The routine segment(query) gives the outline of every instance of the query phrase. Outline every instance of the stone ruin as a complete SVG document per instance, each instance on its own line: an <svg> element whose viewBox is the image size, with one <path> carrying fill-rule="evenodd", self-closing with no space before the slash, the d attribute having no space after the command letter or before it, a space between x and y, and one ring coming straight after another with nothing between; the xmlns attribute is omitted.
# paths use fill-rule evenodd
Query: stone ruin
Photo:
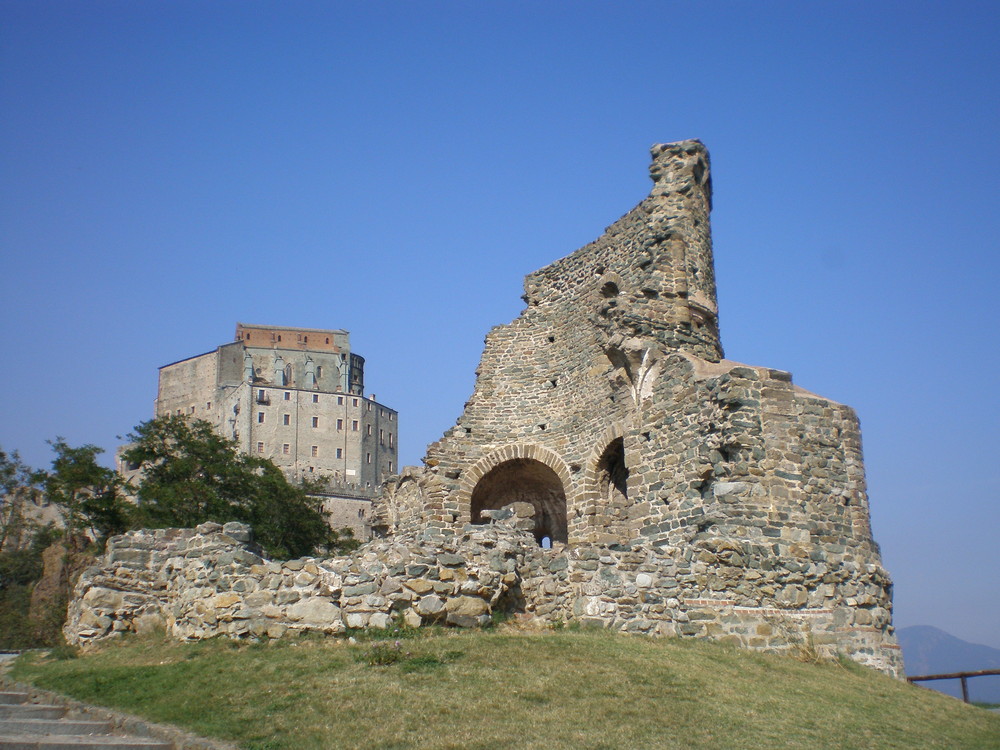
<svg viewBox="0 0 1000 750"><path fill-rule="evenodd" d="M263 560L239 525L134 532L112 540L103 562L80 579L65 631L70 642L87 643L121 632L164 624L177 637L280 636L287 632L387 626L391 622L483 625L498 611L543 623L582 623L630 633L704 637L764 650L810 649L828 657L839 653L891 674L902 675L902 661L891 623L891 583L871 534L858 420L852 409L796 387L789 372L725 360L720 342L709 217L712 197L709 155L700 141L654 145L651 194L594 242L526 277L523 314L488 334L473 393L456 425L428 449L423 468L409 467L386 483L376 511L381 536L346 558L275 562Z"/></svg>

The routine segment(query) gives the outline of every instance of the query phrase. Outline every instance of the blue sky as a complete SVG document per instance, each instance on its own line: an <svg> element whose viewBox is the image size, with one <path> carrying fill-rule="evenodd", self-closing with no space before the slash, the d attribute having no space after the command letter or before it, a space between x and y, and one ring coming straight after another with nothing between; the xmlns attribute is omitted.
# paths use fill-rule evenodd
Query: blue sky
<svg viewBox="0 0 1000 750"><path fill-rule="evenodd" d="M862 420L875 534L896 584L896 624L933 624L965 639L1000 647L1000 472L996 455L997 288L1000 180L1000 6L995 3L599 2L61 2L0 0L0 318L4 326L0 444L37 466L48 464L48 437L96 443L112 451L120 436L151 415L158 366L230 341L237 321L351 330L354 349L367 358L367 388L401 413L401 463L418 463L425 447L453 423L471 391L484 333L519 314L522 276L590 241L647 194L648 145L697 136L712 151L715 197L713 221L723 342L731 359L790 370L799 385L855 407Z"/></svg>

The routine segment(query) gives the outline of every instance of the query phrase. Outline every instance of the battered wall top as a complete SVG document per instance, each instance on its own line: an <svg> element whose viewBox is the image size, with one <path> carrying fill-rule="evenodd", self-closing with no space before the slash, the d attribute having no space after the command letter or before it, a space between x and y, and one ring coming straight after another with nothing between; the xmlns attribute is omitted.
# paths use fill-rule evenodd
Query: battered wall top
<svg viewBox="0 0 1000 750"><path fill-rule="evenodd" d="M341 329L317 329L245 324L238 322L234 339L252 347L270 347L277 346L284 349L292 349L339 352L350 351L349 332Z"/></svg>
<svg viewBox="0 0 1000 750"><path fill-rule="evenodd" d="M596 328L657 341L664 349L688 351L707 360L717 361L723 354L718 332L718 316L710 224L712 190L708 150L699 140L687 140L666 144L655 144L651 149L650 176L654 184L647 198L608 228L600 238L526 277L524 302L540 311L572 307L579 313L591 313Z"/></svg>

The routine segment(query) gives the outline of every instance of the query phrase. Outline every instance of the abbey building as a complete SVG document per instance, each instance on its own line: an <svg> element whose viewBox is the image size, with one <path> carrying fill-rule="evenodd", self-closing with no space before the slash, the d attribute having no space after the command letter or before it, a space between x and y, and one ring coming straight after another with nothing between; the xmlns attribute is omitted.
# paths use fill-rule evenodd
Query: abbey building
<svg viewBox="0 0 1000 750"><path fill-rule="evenodd" d="M333 526L351 526L363 539L368 537L367 514L371 499L385 478L397 472L398 412L376 401L374 394L364 395L364 358L351 351L348 331L237 324L234 340L209 352L160 367L155 416L185 415L210 421L221 435L234 439L243 452L270 458L292 481L321 480L330 499L326 504Z"/></svg>

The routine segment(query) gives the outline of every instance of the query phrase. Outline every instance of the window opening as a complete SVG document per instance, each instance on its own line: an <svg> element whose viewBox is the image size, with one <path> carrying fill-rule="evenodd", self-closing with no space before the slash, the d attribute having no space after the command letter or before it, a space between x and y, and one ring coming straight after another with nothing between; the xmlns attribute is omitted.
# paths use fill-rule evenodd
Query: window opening
<svg viewBox="0 0 1000 750"><path fill-rule="evenodd" d="M629 473L625 460L625 455L623 439L619 438L612 441L605 450L596 466L601 497L607 502L626 501L628 497L627 484Z"/></svg>
<svg viewBox="0 0 1000 750"><path fill-rule="evenodd" d="M565 543L567 539L567 523L566 496L560 477L547 465L534 459L516 458L499 464L482 477L476 485L471 496L471 522L483 524L482 510L495 510L516 502L528 503L533 507L534 536L539 545L546 536L551 540Z"/></svg>

